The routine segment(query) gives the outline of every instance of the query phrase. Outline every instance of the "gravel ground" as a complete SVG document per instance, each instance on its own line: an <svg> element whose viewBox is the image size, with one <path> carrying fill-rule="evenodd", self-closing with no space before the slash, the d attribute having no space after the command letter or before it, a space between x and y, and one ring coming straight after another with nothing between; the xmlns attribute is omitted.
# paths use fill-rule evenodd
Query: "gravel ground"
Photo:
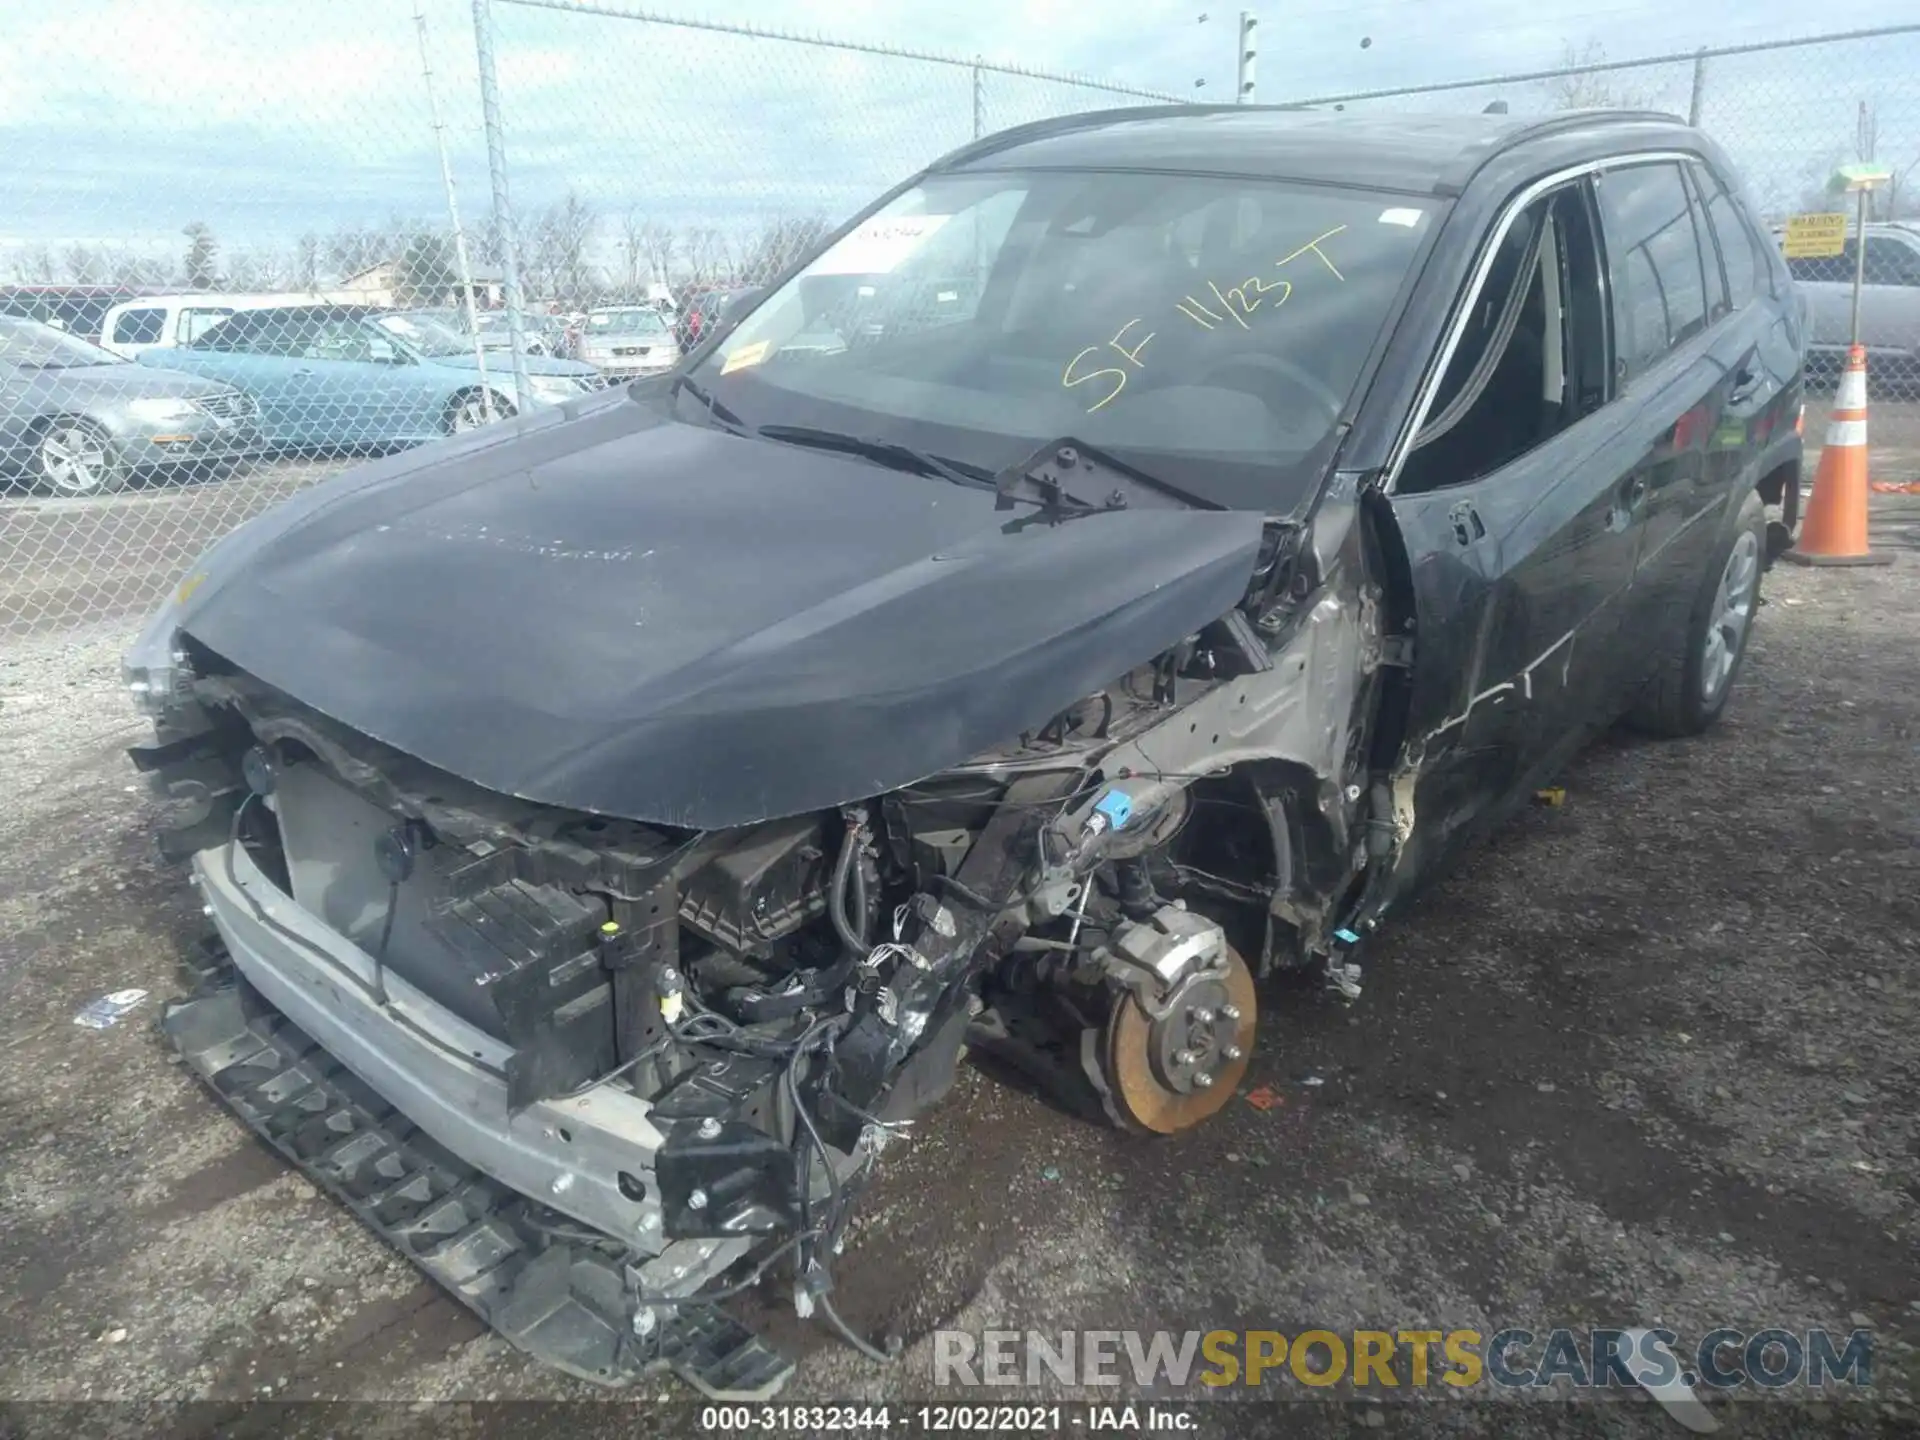
<svg viewBox="0 0 1920 1440"><path fill-rule="evenodd" d="M1532 808L1477 850L1371 946L1367 993L1350 1010L1311 993L1272 994L1248 1087L1271 1086L1283 1103L1263 1111L1238 1096L1212 1124L1172 1141L1142 1142L1097 1129L975 1071L888 1161L837 1273L842 1312L860 1329L907 1338L903 1361L879 1368L787 1318L778 1335L804 1358L784 1399L930 1397L932 1328L1474 1328L1635 1325L1873 1329L1877 1347L1872 1391L1818 1411L1743 1396L1725 1408L1741 1434L1912 1433L1920 1322L1917 1107L1920 1096L1920 689L1913 681L1920 588L1920 505L1887 500L1876 537L1902 556L1888 571L1772 571L1753 650L1726 723L1694 742L1605 741L1571 766L1564 805ZM190 891L146 856L144 801L119 750L137 731L113 682L124 626L7 642L0 670L0 1042L0 1398L19 1400L564 1400L599 1394L520 1358L260 1146L172 1062L150 1024L201 921ZM1388 1395L1386 1405L1338 1406L1339 1386L1286 1413L1288 1432L1516 1430L1566 1434L1681 1433L1643 1397ZM665 1385L574 1422L628 1433L690 1429L679 1409L650 1408ZM154 992L126 1021L98 1032L71 1023L89 999L132 985ZM1215 1404L1202 1433L1271 1433L1274 1406ZM398 1410L397 1424L486 1430L481 1412Z"/></svg>

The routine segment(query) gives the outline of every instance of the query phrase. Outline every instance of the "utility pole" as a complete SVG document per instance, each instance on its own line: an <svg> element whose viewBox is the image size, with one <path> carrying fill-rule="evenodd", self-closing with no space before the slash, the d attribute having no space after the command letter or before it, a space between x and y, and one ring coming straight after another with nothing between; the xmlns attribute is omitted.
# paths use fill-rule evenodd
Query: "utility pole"
<svg viewBox="0 0 1920 1440"><path fill-rule="evenodd" d="M457 270L481 388L483 414L488 423L494 419L493 393L488 381L484 346L480 337L474 288L467 241L458 206L457 193L432 71L426 21L420 0L414 0L413 14L421 51L423 80L437 146L448 213L453 233Z"/></svg>
<svg viewBox="0 0 1920 1440"><path fill-rule="evenodd" d="M1239 16L1238 35L1236 104L1250 103L1254 99L1255 85L1255 69L1257 49L1256 35L1257 19L1250 11L1242 11Z"/></svg>
<svg viewBox="0 0 1920 1440"><path fill-rule="evenodd" d="M495 222L500 231L502 264L515 391L514 404L517 413L530 409L531 391L526 364L524 309L512 207L510 201L494 48L490 0L472 0L483 126L485 131L491 194Z"/></svg>

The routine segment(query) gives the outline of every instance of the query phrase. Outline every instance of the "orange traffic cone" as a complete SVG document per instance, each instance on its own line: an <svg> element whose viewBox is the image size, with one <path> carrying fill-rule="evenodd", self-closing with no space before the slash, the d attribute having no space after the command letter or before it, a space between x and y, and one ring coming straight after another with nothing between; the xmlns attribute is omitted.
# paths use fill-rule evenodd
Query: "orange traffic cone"
<svg viewBox="0 0 1920 1440"><path fill-rule="evenodd" d="M1862 566L1890 564L1891 555L1871 552L1868 546L1868 474L1866 352L1856 344L1850 350L1837 393L1798 543L1780 558L1799 564L1813 566Z"/></svg>

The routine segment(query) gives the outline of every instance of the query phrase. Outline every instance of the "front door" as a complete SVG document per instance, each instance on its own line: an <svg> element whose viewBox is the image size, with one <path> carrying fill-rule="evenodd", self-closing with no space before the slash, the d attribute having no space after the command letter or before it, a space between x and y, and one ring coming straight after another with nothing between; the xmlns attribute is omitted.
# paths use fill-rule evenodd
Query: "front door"
<svg viewBox="0 0 1920 1440"><path fill-rule="evenodd" d="M1633 415L1611 403L1608 320L1596 221L1587 184L1577 181L1534 202L1506 235L1437 396L1397 480L1391 504L1413 573L1417 632L1406 751L1414 767L1414 846L1401 869L1410 882L1431 857L1550 773L1605 715L1606 700L1619 688L1626 602L1641 541L1641 509L1632 482L1637 458Z"/></svg>

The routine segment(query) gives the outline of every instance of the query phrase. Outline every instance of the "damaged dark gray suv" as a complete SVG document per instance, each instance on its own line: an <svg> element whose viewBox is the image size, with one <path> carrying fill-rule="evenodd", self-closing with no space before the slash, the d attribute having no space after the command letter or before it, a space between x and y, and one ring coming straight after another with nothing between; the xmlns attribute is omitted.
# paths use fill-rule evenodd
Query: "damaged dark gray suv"
<svg viewBox="0 0 1920 1440"><path fill-rule="evenodd" d="M1352 1000L1367 935L1453 852L1617 718L1677 736L1711 724L1739 673L1766 561L1791 532L1799 498L1801 320L1788 278L1712 142L1660 115L1367 119L1236 107L1136 110L1053 121L978 141L892 192L664 376L371 464L311 489L213 547L128 655L128 679L159 731L133 754L168 799L163 849L190 862L219 934L163 1026L189 1062L250 1124L515 1343L574 1373L615 1384L664 1364L712 1395L765 1395L791 1367L718 1303L775 1274L800 1310L838 1326L829 1273L852 1205L908 1119L931 1125L965 1046L992 1053L1126 1129L1166 1134L1203 1121L1231 1096L1256 1042L1256 976L1302 970Z"/></svg>

